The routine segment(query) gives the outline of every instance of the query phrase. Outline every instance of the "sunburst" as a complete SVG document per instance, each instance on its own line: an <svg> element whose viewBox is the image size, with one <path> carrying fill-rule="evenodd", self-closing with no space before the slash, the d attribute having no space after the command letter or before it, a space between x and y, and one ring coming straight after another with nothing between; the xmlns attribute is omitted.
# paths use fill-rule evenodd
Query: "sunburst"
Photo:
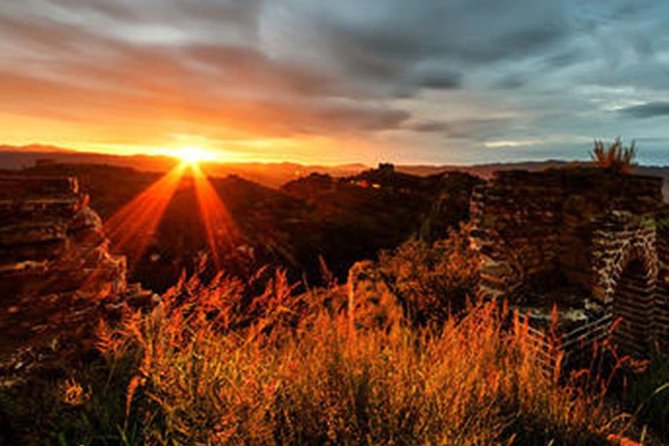
<svg viewBox="0 0 669 446"><path fill-rule="evenodd" d="M134 263L142 257L159 224L167 207L186 172L191 171L197 200L197 207L205 228L208 246L213 260L219 267L223 251L232 247L232 236L235 226L226 208L207 176L200 167L201 162L217 160L213 153L200 148L191 146L172 151L168 154L182 161L178 165L109 218L104 228L114 242L116 250L125 253Z"/></svg>

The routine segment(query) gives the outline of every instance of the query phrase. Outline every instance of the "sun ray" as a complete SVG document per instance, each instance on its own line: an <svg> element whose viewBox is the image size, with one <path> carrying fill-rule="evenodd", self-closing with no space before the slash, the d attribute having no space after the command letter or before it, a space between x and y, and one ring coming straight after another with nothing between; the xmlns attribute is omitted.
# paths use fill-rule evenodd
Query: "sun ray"
<svg viewBox="0 0 669 446"><path fill-rule="evenodd" d="M212 258L216 266L220 267L222 263L222 258L221 253L230 249L233 245L234 223L227 209L207 177L202 171L197 163L191 165L196 195L207 237L207 241Z"/></svg>
<svg viewBox="0 0 669 446"><path fill-rule="evenodd" d="M135 262L141 258L147 247L155 230L175 192L188 164L182 163L166 174L109 218L105 225L105 231L113 242L116 250L127 255L131 262Z"/></svg>

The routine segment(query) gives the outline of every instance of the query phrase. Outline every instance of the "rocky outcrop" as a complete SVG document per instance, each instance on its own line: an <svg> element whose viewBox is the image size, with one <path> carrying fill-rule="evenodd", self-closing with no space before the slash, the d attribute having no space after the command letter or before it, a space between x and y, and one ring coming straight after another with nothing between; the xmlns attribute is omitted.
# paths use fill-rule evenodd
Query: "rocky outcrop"
<svg viewBox="0 0 669 446"><path fill-rule="evenodd" d="M115 318L130 305L149 306L154 296L137 285L129 286L126 281L126 262L124 257L110 254L109 242L103 231L101 219L88 205L88 197L80 192L75 177L40 177L21 175L1 174L0 182L0 375L12 377L34 368L53 362L69 361L92 345L94 328L100 318Z"/></svg>

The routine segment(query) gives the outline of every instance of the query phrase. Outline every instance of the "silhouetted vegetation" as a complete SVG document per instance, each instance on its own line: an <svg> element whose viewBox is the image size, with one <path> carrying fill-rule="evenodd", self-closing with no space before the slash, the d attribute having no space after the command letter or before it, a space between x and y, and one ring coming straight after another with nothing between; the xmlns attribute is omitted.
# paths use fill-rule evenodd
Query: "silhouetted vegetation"
<svg viewBox="0 0 669 446"><path fill-rule="evenodd" d="M658 434L669 440L669 359L665 356L656 358L648 364L648 368L642 373L630 376L621 392L624 405L629 411L637 413L640 425L644 426L648 425Z"/></svg>

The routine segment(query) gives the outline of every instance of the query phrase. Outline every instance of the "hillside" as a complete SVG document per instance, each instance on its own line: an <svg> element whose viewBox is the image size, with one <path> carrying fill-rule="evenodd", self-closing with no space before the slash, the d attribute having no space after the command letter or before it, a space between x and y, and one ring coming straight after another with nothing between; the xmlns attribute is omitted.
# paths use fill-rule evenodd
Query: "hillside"
<svg viewBox="0 0 669 446"><path fill-rule="evenodd" d="M225 265L230 272L244 276L265 265L278 265L286 268L292 280L305 278L311 283L319 283L322 277L320 257L339 280L345 278L348 268L357 260L375 257L379 250L394 248L412 235L431 240L445 235L448 228L468 218L469 196L473 187L480 180L465 174L436 175L421 177L391 171L369 170L357 175L339 178L316 174L289 182L277 190L234 175L211 179L211 183L225 205L237 230L232 244L237 248L229 252ZM192 176L183 177L154 233L138 233L137 237L144 238L147 249L140 259L131 259L131 280L141 282L151 289L163 290L172 285L184 268L192 271L197 257L207 249L206 233L199 211ZM72 175L79 178L82 190L91 196L91 204L106 222L127 203L160 178L161 174L137 171L131 168L92 164L49 164L27 169L22 172L37 175Z"/></svg>

